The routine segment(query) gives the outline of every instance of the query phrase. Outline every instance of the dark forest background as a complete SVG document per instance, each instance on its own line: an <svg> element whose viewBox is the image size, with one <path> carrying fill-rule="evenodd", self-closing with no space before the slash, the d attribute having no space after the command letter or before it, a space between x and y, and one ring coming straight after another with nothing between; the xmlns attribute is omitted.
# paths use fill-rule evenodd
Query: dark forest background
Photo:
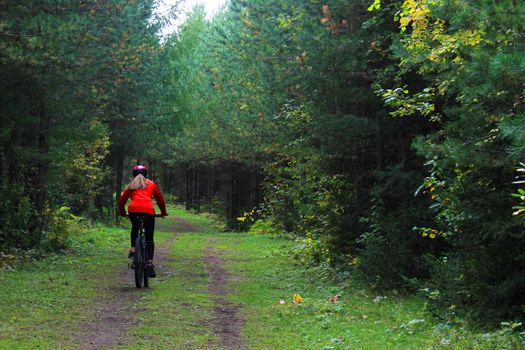
<svg viewBox="0 0 525 350"><path fill-rule="evenodd" d="M230 229L289 234L299 241L296 253L301 261L358 273L375 288L425 292L430 310L438 317L461 316L484 321L523 316L525 300L525 226L522 215L525 192L514 182L524 155L525 5L518 1L345 0L231 0L223 12L208 21L199 7L174 34L162 37L157 33L177 12L156 13L154 0L0 0L0 252L11 253L32 249L55 250L67 248L71 221L116 223L116 199L130 178L132 165L140 158L167 197L196 211L212 213Z"/></svg>

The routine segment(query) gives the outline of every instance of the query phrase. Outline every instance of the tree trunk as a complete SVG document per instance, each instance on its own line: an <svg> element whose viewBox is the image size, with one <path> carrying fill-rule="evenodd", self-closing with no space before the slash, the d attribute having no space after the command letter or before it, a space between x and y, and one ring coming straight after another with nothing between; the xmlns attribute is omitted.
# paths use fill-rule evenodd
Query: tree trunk
<svg viewBox="0 0 525 350"><path fill-rule="evenodd" d="M107 191L106 191L108 198L108 203L107 201L108 207L108 216L109 216L108 220L111 221L115 212L113 209L115 208L115 204L113 192L112 193L113 177L109 175L106 183L106 187Z"/></svg>
<svg viewBox="0 0 525 350"><path fill-rule="evenodd" d="M149 159L148 162L148 178L152 180L152 181L156 183L157 181L157 175L155 169L155 161L151 159Z"/></svg>
<svg viewBox="0 0 525 350"><path fill-rule="evenodd" d="M376 136L375 142L376 144L376 170L381 170L383 166L383 139L382 139L380 123L378 114L375 119L375 120L378 126Z"/></svg>
<svg viewBox="0 0 525 350"><path fill-rule="evenodd" d="M115 174L115 204L114 208L115 218L115 222L118 223L120 216L118 210L118 201L120 197L122 189L123 177L123 171L124 155L123 150L119 148L116 155Z"/></svg>
<svg viewBox="0 0 525 350"><path fill-rule="evenodd" d="M231 193L229 206L229 210L228 214L230 219L234 218L236 210L235 204L237 199L236 196L236 187L237 183L236 178L236 173L234 168L233 166L229 169L231 169L231 186L230 191Z"/></svg>
<svg viewBox="0 0 525 350"><path fill-rule="evenodd" d="M7 179L6 179L8 183L14 183L17 179L17 170L18 166L17 161L17 157L13 153L9 151L11 147L19 145L19 134L16 128L13 128L10 139L10 144L5 146L6 147L7 169Z"/></svg>
<svg viewBox="0 0 525 350"><path fill-rule="evenodd" d="M401 166L403 170L405 169L405 165L407 157L405 144L406 142L406 134L405 134L403 129L401 127L399 130L400 154L400 158Z"/></svg>
<svg viewBox="0 0 525 350"><path fill-rule="evenodd" d="M255 204L255 186L256 188L255 181L255 173L254 171L250 171L249 176L250 174L250 180L249 178L250 183L248 191L249 203L249 208L250 210L254 208Z"/></svg>
<svg viewBox="0 0 525 350"><path fill-rule="evenodd" d="M185 209L188 210L190 209L190 200L189 195L190 197L189 189L190 183L189 185L190 179L190 170L188 165L185 165L184 169L185 175Z"/></svg>
<svg viewBox="0 0 525 350"><path fill-rule="evenodd" d="M212 213L213 207L213 203L212 184L212 171L211 166L208 166L207 183L207 187L208 207L208 212L211 213Z"/></svg>
<svg viewBox="0 0 525 350"><path fill-rule="evenodd" d="M200 169L198 166L195 171L195 188L194 205L196 210L199 211L200 211Z"/></svg>
<svg viewBox="0 0 525 350"><path fill-rule="evenodd" d="M163 162L162 165L162 172L161 176L162 182L162 188L164 192L168 192L169 188L168 184L169 174L169 169L166 163Z"/></svg>
<svg viewBox="0 0 525 350"><path fill-rule="evenodd" d="M48 136L51 125L51 121L44 110L43 102L41 103L39 115L38 149L39 153L39 158L37 162L37 168L36 177L34 181L34 194L33 201L37 215L37 217L32 230L33 235L32 242L35 245L40 242L43 230L47 224L45 220L44 211L45 204L47 197L47 176L49 168L48 153L49 149Z"/></svg>

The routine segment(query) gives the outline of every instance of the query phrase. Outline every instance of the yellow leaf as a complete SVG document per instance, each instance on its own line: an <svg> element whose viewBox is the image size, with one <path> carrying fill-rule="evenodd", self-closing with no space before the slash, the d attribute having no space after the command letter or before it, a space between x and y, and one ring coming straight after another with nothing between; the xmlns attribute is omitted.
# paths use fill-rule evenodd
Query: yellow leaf
<svg viewBox="0 0 525 350"><path fill-rule="evenodd" d="M293 294L293 301L297 303L298 304L302 303L302 299L303 300L301 296L300 295L296 293L297 294Z"/></svg>

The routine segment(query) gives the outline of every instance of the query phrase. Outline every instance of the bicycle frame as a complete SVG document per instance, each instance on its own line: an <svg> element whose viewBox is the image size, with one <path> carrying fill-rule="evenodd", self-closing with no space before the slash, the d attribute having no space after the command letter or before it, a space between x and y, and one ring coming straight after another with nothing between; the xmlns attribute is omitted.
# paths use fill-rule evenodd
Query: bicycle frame
<svg viewBox="0 0 525 350"><path fill-rule="evenodd" d="M149 278L148 273L145 268L149 258L147 251L146 233L145 232L144 221L145 217L143 215L139 215L135 218L138 221L139 225L138 235L135 241L135 252L133 260L133 267L135 271L135 283L137 288L148 287L149 285ZM157 214L155 217L163 217Z"/></svg>
<svg viewBox="0 0 525 350"><path fill-rule="evenodd" d="M134 271L135 279L136 288L149 287L149 281L148 274L145 268L148 259L146 238L145 237L144 216L140 215L135 219L138 221L139 225L138 235L135 242L135 252L133 260Z"/></svg>

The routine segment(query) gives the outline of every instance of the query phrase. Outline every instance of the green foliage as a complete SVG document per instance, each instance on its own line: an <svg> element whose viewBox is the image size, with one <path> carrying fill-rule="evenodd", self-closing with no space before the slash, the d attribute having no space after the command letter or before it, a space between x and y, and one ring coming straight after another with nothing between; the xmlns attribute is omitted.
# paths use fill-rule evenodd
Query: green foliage
<svg viewBox="0 0 525 350"><path fill-rule="evenodd" d="M377 173L379 181L372 191L373 199L373 205L370 209L370 215L363 220L369 225L369 230L361 235L358 240L362 245L359 255L359 268L367 279L376 287L383 288L395 288L404 287L413 288L428 278L430 273L424 257L430 254L437 254L443 249L444 243L442 239L422 234L414 230L411 224L421 224L432 222L432 218L428 211L428 202L413 196L413 188L417 186L418 177L412 172L407 171L398 166Z"/></svg>
<svg viewBox="0 0 525 350"><path fill-rule="evenodd" d="M78 217L72 214L69 207L62 207L52 210L48 210L47 215L49 222L47 229L44 233L41 245L42 249L47 249L51 251L65 250L70 248L70 237L72 234L77 235L86 231L83 223L84 219L82 217Z"/></svg>
<svg viewBox="0 0 525 350"><path fill-rule="evenodd" d="M398 80L409 79L415 71L424 80L426 87L413 83L403 87L403 93L397 88L384 91L386 104L395 109L394 115L427 115L434 125L430 134L417 140L413 145L418 153L427 159L430 166L429 175L424 182L425 193L435 202L429 208L434 212L436 227L425 226L447 244L444 252L430 263L432 279L428 282L439 296L430 300L429 305L440 306L434 309L437 314L446 314L450 306L455 305L454 313L465 314L477 319L512 317L522 314L524 276L519 267L524 263L520 247L524 226L518 219L510 217L509 212L513 204L510 197L512 172L521 140L515 127L521 117L523 89L514 83L524 75L514 68L521 64L522 57L510 43L519 46L523 39L511 34L522 29L523 25L514 11L523 11L523 6L509 1L498 3L485 2L475 5L483 20L472 21L465 7L458 9L458 3L453 1L432 2L420 1L405 1L401 18L402 29L412 27L401 42L405 50L397 54L402 64ZM410 96L408 91L423 91ZM420 109L425 105L433 108ZM502 15L509 11L510 17Z"/></svg>
<svg viewBox="0 0 525 350"><path fill-rule="evenodd" d="M173 39L173 56L196 64L180 68L180 76L192 76L201 81L179 108L191 115L173 144L177 162L217 164L232 162L263 169L265 176L262 215L279 229L290 232L304 242L297 252L304 261L341 266L355 263L359 254L366 254L368 272L385 270L385 285L401 285L404 278L425 277L427 269L421 265L414 269L411 258L427 253L426 246L412 229L415 224L425 225L424 205L411 197L418 184L418 174L422 174L420 161L409 148L413 137L424 130L424 120L417 123L402 121L393 122L370 86L380 77L380 84L394 79L387 44L398 31L388 19L393 10L387 5L381 7L379 16L362 12L366 2L347 3L339 0L328 4L320 2L274 1L270 4L257 1L235 1L206 27L201 26L198 14L193 16ZM219 184L220 210L231 220L235 194L224 190L232 179L223 169ZM235 227L246 229L251 222L243 212L251 210L254 204L235 208ZM402 188L378 188L385 179L380 173L394 167L399 170L390 174L392 183L403 182ZM376 197L381 197L382 213L369 220ZM393 245L402 251L395 264L389 263L394 254ZM409 200L398 200L399 191ZM391 253L387 256L375 256L377 252ZM414 221L415 215L421 215L422 219Z"/></svg>
<svg viewBox="0 0 525 350"><path fill-rule="evenodd" d="M250 227L248 231L248 233L253 234L277 234L281 232L276 228L274 223L269 220L259 219L254 222Z"/></svg>
<svg viewBox="0 0 525 350"><path fill-rule="evenodd" d="M7 201L5 212L10 214L0 236L5 249L12 247L38 248L44 236L51 235L45 244L59 248L65 245L64 235L60 226L53 218L61 206L69 206L74 214L101 219L112 213L114 201L107 194L111 177L110 164L113 160L108 151L119 153L124 147L129 150L143 139L152 114L151 100L155 95L152 61L159 46L158 21L151 17L155 1L143 0L130 2L114 1L101 3L97 1L8 1L0 4L0 74L6 83L0 86L0 121L3 126L0 136L0 174L4 180L0 185L1 194L13 191L10 187L14 185L21 198Z"/></svg>
<svg viewBox="0 0 525 350"><path fill-rule="evenodd" d="M513 215L518 216L522 216L525 211L525 191L522 187L517 190L517 193L513 193L512 196L520 199L520 205L512 206L515 211L514 210ZM523 172L525 172L525 164L521 163L520 162L520 166L521 167L516 170L519 174L516 178L517 180L512 183L516 184L520 184L524 183L523 178Z"/></svg>
<svg viewBox="0 0 525 350"><path fill-rule="evenodd" d="M7 188L4 187L0 193L2 200L0 203L0 244L0 251L6 253L12 248L28 248L32 246L30 231L32 223L35 215L34 208L29 197L23 193L22 186L15 183Z"/></svg>

